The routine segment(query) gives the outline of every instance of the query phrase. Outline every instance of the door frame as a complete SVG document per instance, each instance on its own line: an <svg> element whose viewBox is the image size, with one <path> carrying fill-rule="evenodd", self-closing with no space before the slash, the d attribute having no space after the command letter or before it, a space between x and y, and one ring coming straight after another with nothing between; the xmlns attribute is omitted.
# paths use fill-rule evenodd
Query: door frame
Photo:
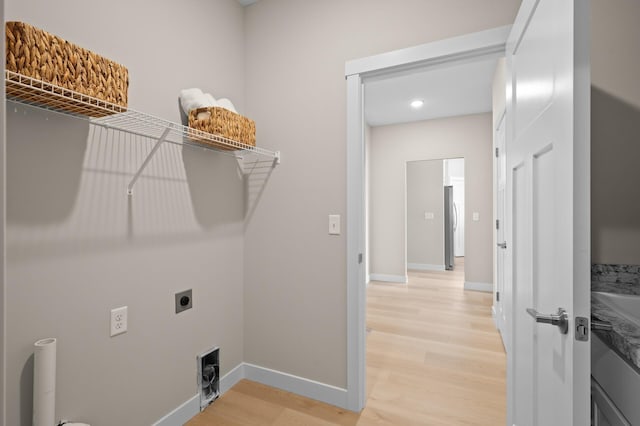
<svg viewBox="0 0 640 426"><path fill-rule="evenodd" d="M364 108L363 85L368 81L406 74L430 68L464 63L482 58L501 57L505 55L507 39L511 31L511 25L491 29L368 57L353 60L346 62L345 71L347 94L347 221L346 225L347 239L347 396L346 406L350 410L358 412L364 408L366 399L365 377L366 373L366 279L363 260L366 256L365 235L365 184L364 167L365 155L364 132Z"/></svg>
<svg viewBox="0 0 640 426"><path fill-rule="evenodd" d="M499 176L498 171L500 167L498 153L498 148L506 152L506 114L506 109L502 108L497 114L500 118L496 121L493 127L493 148L495 152L493 156L493 197L494 213L493 244L494 257L493 261L494 273L494 287L492 313L495 325L500 333L503 345L506 351L509 348L503 320L504 314L504 309L505 293L504 288L499 288L499 274L503 273L503 287L506 276L506 256L501 272L498 263L498 259L501 249L497 244L504 242L506 237L506 198L502 199L503 216L499 217L500 207L498 194ZM499 144L498 133L502 127L504 134L504 140ZM503 231L503 241L498 241L498 225ZM502 290L501 294L497 296L498 290ZM506 175L504 178L506 184Z"/></svg>

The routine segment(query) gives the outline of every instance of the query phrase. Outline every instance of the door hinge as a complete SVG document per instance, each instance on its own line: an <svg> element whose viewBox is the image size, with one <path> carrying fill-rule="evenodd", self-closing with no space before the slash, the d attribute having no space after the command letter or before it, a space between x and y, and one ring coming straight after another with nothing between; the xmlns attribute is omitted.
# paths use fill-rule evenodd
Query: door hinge
<svg viewBox="0 0 640 426"><path fill-rule="evenodd" d="M362 264L363 260L363 255L364 254L360 253L358 255L358 264Z"/></svg>
<svg viewBox="0 0 640 426"><path fill-rule="evenodd" d="M500 292L496 292L496 301L498 301L499 303L500 299Z"/></svg>
<svg viewBox="0 0 640 426"><path fill-rule="evenodd" d="M499 148L496 147L495 150L495 155L497 159L499 156Z"/></svg>
<svg viewBox="0 0 640 426"><path fill-rule="evenodd" d="M582 317L576 317L575 320L576 327L575 330L575 339L578 341L589 341L589 331L590 331L588 318Z"/></svg>
<svg viewBox="0 0 640 426"><path fill-rule="evenodd" d="M496 230L499 230L500 229L499 225L500 223L499 219L496 219Z"/></svg>

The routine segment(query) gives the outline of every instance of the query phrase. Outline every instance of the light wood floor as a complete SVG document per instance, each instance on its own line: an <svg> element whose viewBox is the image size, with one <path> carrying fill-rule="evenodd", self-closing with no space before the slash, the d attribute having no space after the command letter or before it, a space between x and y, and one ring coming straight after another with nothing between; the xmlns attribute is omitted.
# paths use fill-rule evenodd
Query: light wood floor
<svg viewBox="0 0 640 426"><path fill-rule="evenodd" d="M367 383L368 397L365 410L357 414L245 380L239 383L203 412L189 422L187 426L232 425L244 426L261 425L305 425L504 425L506 421L505 355L500 339L491 319L491 294L463 290L464 264L460 258L454 272L428 272L410 271L408 286L373 282L368 287L367 318Z"/></svg>

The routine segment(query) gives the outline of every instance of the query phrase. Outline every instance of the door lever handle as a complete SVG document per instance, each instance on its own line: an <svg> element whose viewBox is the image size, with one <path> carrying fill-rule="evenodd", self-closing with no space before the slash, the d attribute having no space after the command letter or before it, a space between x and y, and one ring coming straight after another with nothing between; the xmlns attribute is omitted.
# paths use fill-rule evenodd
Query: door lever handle
<svg viewBox="0 0 640 426"><path fill-rule="evenodd" d="M558 326L562 334L568 334L568 324L569 322L568 315L563 308L559 308L556 314L549 315L545 315L538 313L535 309L531 308L527 308L526 311L531 316L539 323L549 324Z"/></svg>
<svg viewBox="0 0 640 426"><path fill-rule="evenodd" d="M504 249L508 248L507 247L507 245L506 240L505 242L499 243L497 243L497 247Z"/></svg>

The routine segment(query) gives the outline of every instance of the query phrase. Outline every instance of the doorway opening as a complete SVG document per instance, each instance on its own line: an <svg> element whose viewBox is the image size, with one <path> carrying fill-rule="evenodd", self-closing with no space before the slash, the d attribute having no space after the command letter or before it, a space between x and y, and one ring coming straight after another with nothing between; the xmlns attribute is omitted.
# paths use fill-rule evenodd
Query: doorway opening
<svg viewBox="0 0 640 426"><path fill-rule="evenodd" d="M407 133L419 126L434 126L446 122L450 129L465 129L454 122L484 114L477 111L447 114L418 121L408 120L403 123L375 125L367 116L370 112L366 105L375 95L375 88L392 79L407 79L417 74L429 72L449 76L467 66L472 67L489 60L495 61L504 54L504 46L510 27L505 27L429 44L429 48L404 49L403 55L381 55L347 63L348 115L348 166L347 251L348 295L348 365L347 406L357 412L365 406L366 296L366 280L384 277L386 281L407 282L407 227L403 210L406 209L405 186L407 161L423 159L465 158L465 171L470 170L469 156L461 143L454 141L439 147L425 142L424 137L416 145L419 157L411 159L402 154L401 144L414 143L416 137L391 137L397 142L383 147L375 142L404 126ZM477 147L489 161L489 167L485 174L489 206L486 210L469 212L464 216L468 226L469 220L492 222L492 149L490 143L484 149ZM395 232L395 236L387 234L388 240L374 232L384 220L374 205L378 203L400 206L400 212L393 213L401 224L399 235L395 226L381 226ZM467 269L475 263L486 263L487 270L492 271L492 231L489 227L487 246L480 249L489 255L488 262L473 260L471 247L468 242L469 227L465 226L464 263ZM374 157L383 158L385 162L401 169L399 184L395 179L385 179L385 172L381 174ZM464 277L464 287L482 284L488 286L489 292L494 288L490 271L486 282L470 282L468 277ZM382 198L372 192L385 185L395 200ZM464 85L469 79L456 79L457 83L440 84L439 87L451 88ZM466 174L465 193L476 194L468 187L476 180ZM378 248L385 246L390 249L391 257L381 257ZM485 131L490 142L493 134L490 118ZM380 272L375 270L381 262L391 267ZM453 104L465 106L472 104L468 99ZM389 106L394 104L388 96L384 96ZM465 196L465 207L469 207L470 199ZM377 179L383 181L382 185L376 184ZM435 110L431 104L428 112ZM492 295L482 294L490 299ZM489 94L491 85L487 84Z"/></svg>
<svg viewBox="0 0 640 426"><path fill-rule="evenodd" d="M428 271L464 271L465 223L465 201L464 158L449 158L412 161L406 162L406 231L407 253L407 270Z"/></svg>

